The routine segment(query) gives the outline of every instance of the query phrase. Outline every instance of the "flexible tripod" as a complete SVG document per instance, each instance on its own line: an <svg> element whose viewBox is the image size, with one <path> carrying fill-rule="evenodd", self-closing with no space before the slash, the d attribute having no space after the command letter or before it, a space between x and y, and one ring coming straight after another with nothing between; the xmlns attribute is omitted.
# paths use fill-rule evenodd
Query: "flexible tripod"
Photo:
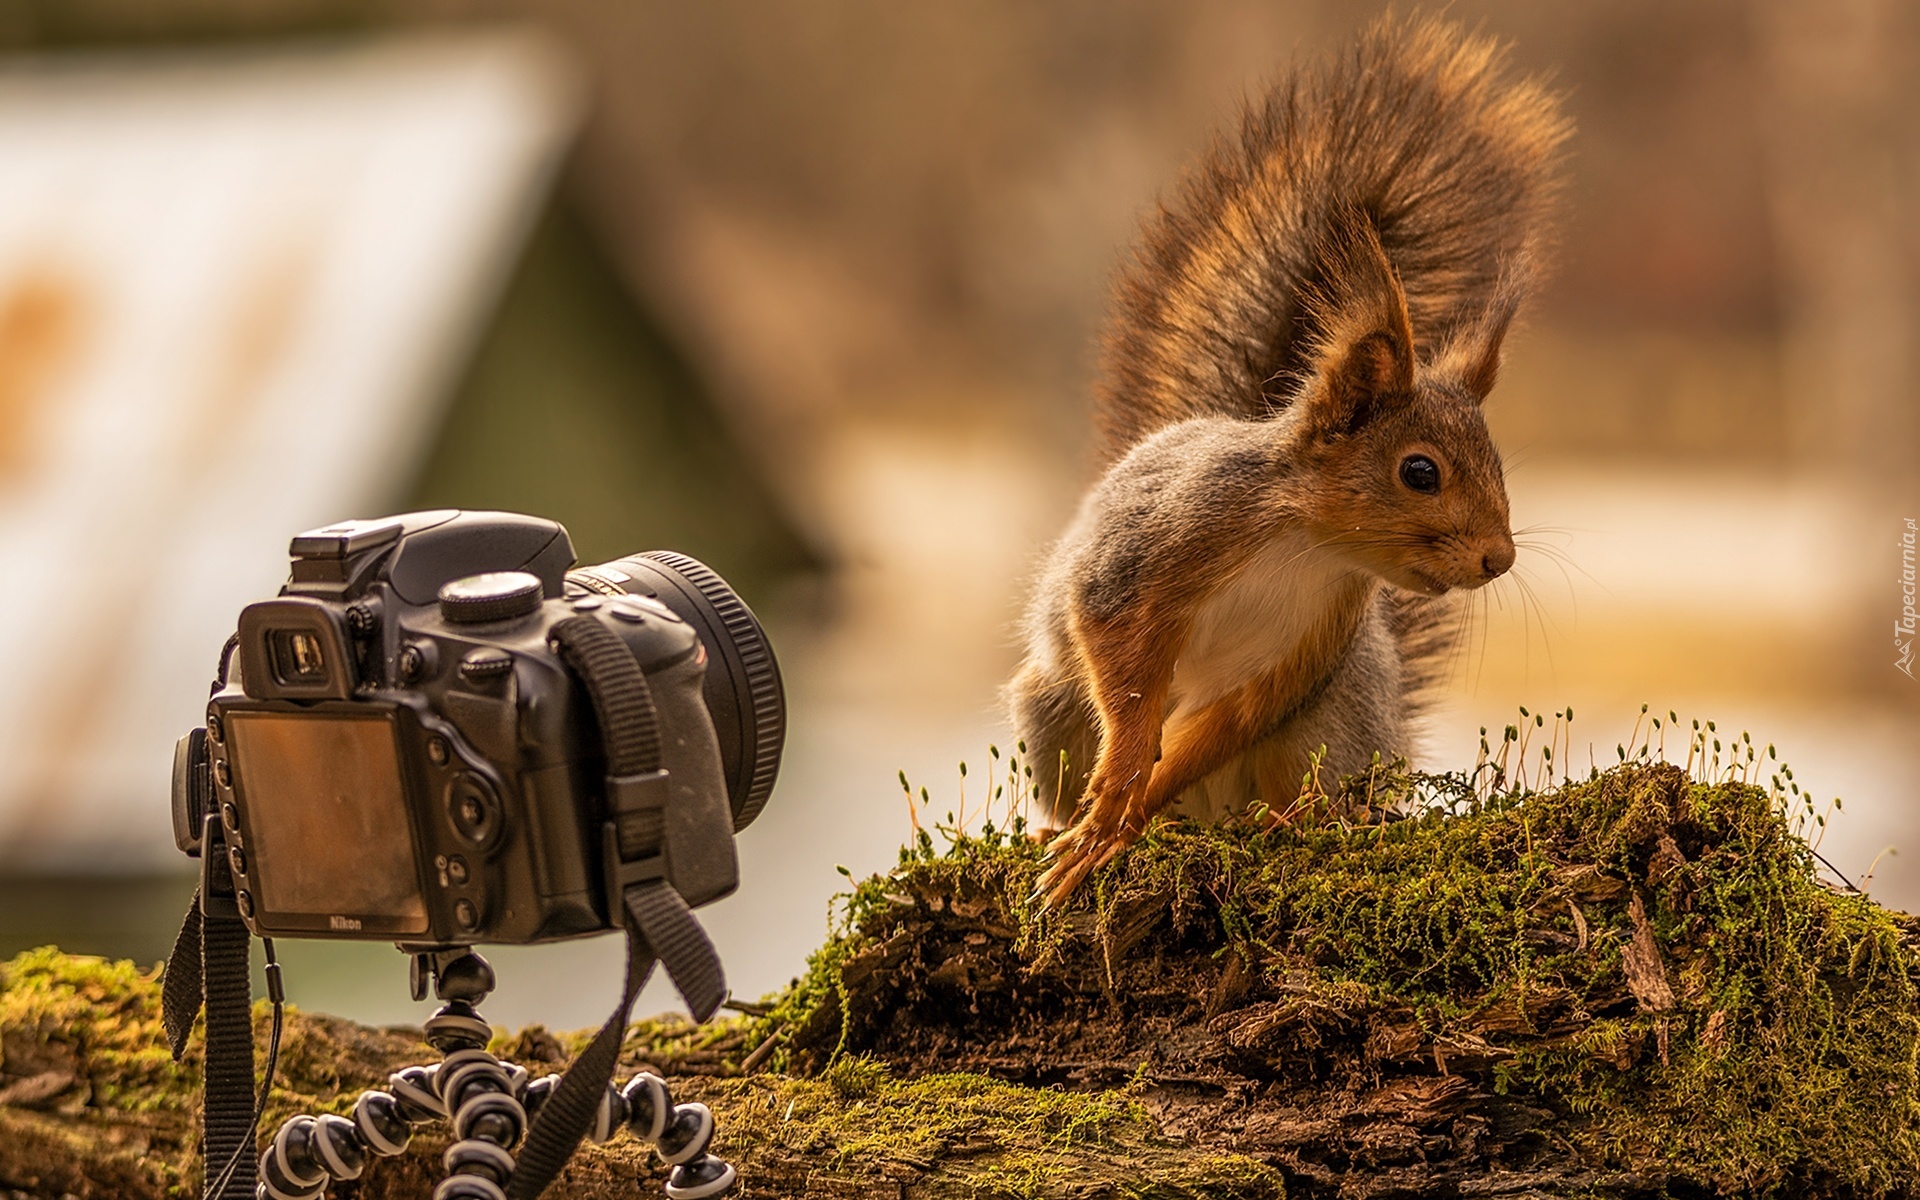
<svg viewBox="0 0 1920 1200"><path fill-rule="evenodd" d="M406 1151L414 1126L447 1118L456 1139L443 1156L446 1175L432 1193L432 1200L505 1200L514 1168L513 1151L561 1077L530 1078L522 1066L501 1062L485 1050L493 1030L474 1008L494 989L495 977L487 960L467 947L418 953L414 964L415 999L424 999L427 975L443 1005L424 1024L425 1040L445 1057L436 1065L407 1067L390 1075L387 1090L366 1090L355 1101L351 1117L298 1115L284 1122L261 1157L255 1200L321 1200L332 1181L359 1179L373 1156L390 1157ZM713 1114L701 1103L674 1104L663 1079L643 1071L619 1089L609 1083L588 1137L605 1143L624 1126L632 1135L653 1145L672 1170L664 1191L673 1200L705 1200L730 1191L737 1177L733 1166L706 1152L714 1132Z"/></svg>

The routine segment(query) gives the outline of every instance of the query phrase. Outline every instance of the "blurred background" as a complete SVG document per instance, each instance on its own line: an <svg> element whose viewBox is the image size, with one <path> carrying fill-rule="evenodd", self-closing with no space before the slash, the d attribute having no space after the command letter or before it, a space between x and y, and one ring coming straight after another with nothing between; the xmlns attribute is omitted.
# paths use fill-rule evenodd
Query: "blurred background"
<svg viewBox="0 0 1920 1200"><path fill-rule="evenodd" d="M743 888L705 912L741 996L781 987L823 936L837 872L885 869L910 831L899 769L951 808L963 758L981 769L1009 737L998 707L1024 585L1091 473L1087 391L1107 286L1139 223L1209 137L1289 62L1339 44L1382 7L1372 3L626 3L436 0L0 0L0 654L12 669L0 705L0 957L36 943L158 961L193 885L169 838L167 769L239 607L278 588L291 533L339 518L434 506L514 508L564 520L585 561L666 545L706 558L761 611L783 660L793 718L785 770L768 812L742 836ZM1516 63L1556 79L1577 122L1562 260L1489 406L1525 545L1516 573L1475 598L1469 643L1422 745L1425 766L1470 766L1481 728L1572 705L1574 765L1612 762L1643 703L1773 743L1817 797L1845 796L1821 852L1891 905L1920 906L1920 685L1898 668L1903 533L1919 515L1920 10L1896 0L1636 0L1586 6L1455 0L1452 15L1513 42ZM597 1024L616 990L621 946L600 940L497 953L496 1023ZM390 947L283 944L295 1001L369 1021L419 1020Z"/></svg>

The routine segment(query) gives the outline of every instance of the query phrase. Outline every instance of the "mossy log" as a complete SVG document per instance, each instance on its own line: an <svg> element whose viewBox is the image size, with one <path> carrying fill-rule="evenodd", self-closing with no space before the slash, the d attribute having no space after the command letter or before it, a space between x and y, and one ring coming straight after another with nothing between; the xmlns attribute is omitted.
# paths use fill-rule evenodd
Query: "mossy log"
<svg viewBox="0 0 1920 1200"><path fill-rule="evenodd" d="M639 1022L628 1031L620 1078L645 1067L667 1075L677 1100L700 1100L716 1112L716 1150L741 1170L740 1197L1167 1197L1280 1197L1285 1191L1279 1172L1245 1155L1195 1149L1163 1133L1146 1108L1128 1097L1027 1088L974 1074L936 1074L903 1081L872 1060L847 1058L809 1079L741 1072L755 1022L738 1016L700 1028L669 1019ZM160 1037L158 973L47 949L22 954L0 971L0 1198L144 1200L197 1196L200 1171L195 1127L201 1048L197 1032L183 1063L173 1064ZM356 1095L400 1067L437 1058L413 1028L376 1029L296 1011L287 1015L274 1091L263 1124L268 1131L294 1112L346 1112ZM604 1145L586 1144L548 1194L573 1200L660 1195L667 1171L641 1144L623 1135ZM342 1200L423 1200L433 1189L446 1138L427 1125L399 1158L378 1160L363 1179L332 1190ZM535 1027L499 1040L493 1050L539 1073L562 1065L589 1035L557 1037ZM270 1014L256 1005L256 1039L263 1054Z"/></svg>
<svg viewBox="0 0 1920 1200"><path fill-rule="evenodd" d="M1414 776L1381 768L1319 798L1321 818L1284 825L1164 823L1096 876L1064 912L1039 913L1031 896L1045 858L1029 838L987 835L905 854L898 870L854 889L843 927L769 1019L785 1043L772 1065L801 1074L853 1054L880 1060L905 1078L928 1069L975 1071L1034 1086L1122 1090L1154 1116L1164 1134L1278 1167L1294 1196L1369 1198L1500 1196L1877 1198L1920 1195L1919 922L1822 881L1786 796L1713 765L1711 783L1664 762L1636 762L1543 792L1489 790L1467 776Z"/></svg>
<svg viewBox="0 0 1920 1200"><path fill-rule="evenodd" d="M1232 1197L1897 1197L1920 1195L1919 922L1822 883L1775 795L1736 782L1700 783L1671 766L1642 763L1546 792L1487 796L1445 777L1378 776L1349 784L1416 816L1373 825L1337 815L1284 827L1163 825L1099 873L1066 910L1043 914L1030 900L1043 857L1031 839L988 834L905 854L898 870L855 886L843 922L795 987L762 1010L698 1028L668 1020L637 1023L626 1040L624 1070L650 1065L718 1116L717 1151L741 1168L743 1196ZM0 1190L36 1197L192 1195L198 1046L176 1067L162 1049L152 973L35 951L0 969ZM292 1013L266 1127L294 1111L340 1111L397 1065L433 1059L417 1034ZM553 1194L581 1199L657 1194L665 1173L635 1141L585 1147ZM423 1135L338 1197L426 1197L443 1143ZM554 1069L581 1041L530 1029L495 1048L536 1069Z"/></svg>

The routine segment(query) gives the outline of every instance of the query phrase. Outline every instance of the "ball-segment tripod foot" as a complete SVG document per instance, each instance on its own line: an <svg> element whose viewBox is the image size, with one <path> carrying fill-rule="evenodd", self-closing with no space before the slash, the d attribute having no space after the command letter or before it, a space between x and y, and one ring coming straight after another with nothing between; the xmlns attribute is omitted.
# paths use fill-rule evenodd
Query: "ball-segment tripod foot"
<svg viewBox="0 0 1920 1200"><path fill-rule="evenodd" d="M333 1181L359 1179L373 1157L391 1157L406 1151L414 1127L445 1118L457 1139L442 1158L446 1174L431 1200L504 1200L514 1167L513 1152L559 1081L559 1075L532 1079L521 1066L499 1061L485 1049L493 1032L474 1007L494 988L493 970L480 955L465 948L423 952L415 961L416 998L424 998L424 977L429 973L442 1006L424 1023L426 1041L445 1056L437 1065L405 1067L389 1076L387 1089L362 1092L348 1117L299 1115L284 1122L261 1157L256 1200L321 1200ZM706 1152L714 1132L714 1118L704 1103L675 1104L663 1079L643 1071L622 1087L608 1086L588 1137L597 1142L607 1142L623 1128L654 1147L672 1170L664 1191L671 1200L705 1200L728 1193L737 1179L734 1167Z"/></svg>

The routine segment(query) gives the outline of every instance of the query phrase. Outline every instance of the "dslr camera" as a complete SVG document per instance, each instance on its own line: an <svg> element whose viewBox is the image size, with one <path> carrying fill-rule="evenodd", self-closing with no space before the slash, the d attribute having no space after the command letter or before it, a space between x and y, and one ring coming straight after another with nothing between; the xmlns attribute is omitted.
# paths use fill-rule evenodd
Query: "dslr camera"
<svg viewBox="0 0 1920 1200"><path fill-rule="evenodd" d="M202 860L202 903L230 903L254 935L389 940L406 948L542 942L622 928L621 894L639 880L662 879L691 907L729 894L738 879L733 834L756 817L775 782L786 724L779 668L757 618L718 575L686 555L653 551L578 570L566 529L552 521L514 514L447 510L339 523L295 536L290 578L278 597L247 606L224 653L204 726L181 739L174 758L173 821L179 849ZM615 728L650 761L615 763ZM606 682L608 648L631 656Z"/></svg>

